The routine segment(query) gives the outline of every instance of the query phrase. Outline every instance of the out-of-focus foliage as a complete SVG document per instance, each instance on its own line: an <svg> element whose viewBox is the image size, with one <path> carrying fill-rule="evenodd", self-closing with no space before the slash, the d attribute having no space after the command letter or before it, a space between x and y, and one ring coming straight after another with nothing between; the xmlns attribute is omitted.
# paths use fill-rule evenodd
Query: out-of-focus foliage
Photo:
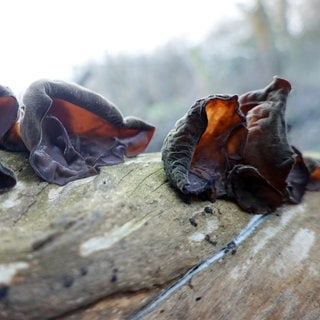
<svg viewBox="0 0 320 320"><path fill-rule="evenodd" d="M163 139L176 122L197 99L213 93L237 94L264 87L276 75L286 78L291 82L293 89L287 106L287 117L290 128L290 141L300 149L320 151L320 145L318 137L320 133L320 39L320 0L286 0L270 1L256 0L253 5L241 5L242 17L232 20L227 20L212 32L203 43L196 46L189 46L181 40L170 43L150 54L138 55L124 55L114 56L106 54L103 63L92 62L78 68L74 77L75 81L102 94L112 101L123 111L124 115L135 115L153 123L158 128L148 151L158 151L161 147Z"/></svg>

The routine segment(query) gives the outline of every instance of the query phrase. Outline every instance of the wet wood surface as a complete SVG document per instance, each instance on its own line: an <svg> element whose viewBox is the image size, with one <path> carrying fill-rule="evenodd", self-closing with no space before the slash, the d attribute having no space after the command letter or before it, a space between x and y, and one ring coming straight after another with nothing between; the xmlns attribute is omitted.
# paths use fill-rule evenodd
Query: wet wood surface
<svg viewBox="0 0 320 320"><path fill-rule="evenodd" d="M159 154L145 154L116 166L102 168L99 175L70 183L62 187L43 182L33 173L24 154L9 154L0 150L1 159L16 171L19 183L12 191L0 195L0 319L73 319L86 320L97 319L205 319L209 318L220 319L271 319L274 314L280 319L318 319L320 314L319 307L320 286L319 265L320 259L319 240L320 228L319 224L320 198L318 193L308 193L301 205L284 207L276 214L268 215L247 239L229 250L220 258L192 276L187 283L178 286L168 296L164 294L191 270L222 251L252 222L253 216L242 211L232 202L224 201L211 202L192 200L190 204L185 203L169 185L164 175ZM156 300L164 295L165 299Z"/></svg>

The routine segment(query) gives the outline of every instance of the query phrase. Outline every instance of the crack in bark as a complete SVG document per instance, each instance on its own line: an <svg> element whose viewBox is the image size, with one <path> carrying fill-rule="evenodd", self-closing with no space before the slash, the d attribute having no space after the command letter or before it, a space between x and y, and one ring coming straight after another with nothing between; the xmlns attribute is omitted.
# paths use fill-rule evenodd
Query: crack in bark
<svg viewBox="0 0 320 320"><path fill-rule="evenodd" d="M222 258L231 251L232 256L234 251L240 243L248 238L252 233L266 218L268 214L264 215L257 216L259 215L254 216L245 228L241 231L237 237L236 237L225 246L215 253L205 261L195 266L189 270L172 285L170 286L157 297L147 305L139 310L130 320L138 320L142 318L165 300L175 293L181 287L188 284L195 275L204 270Z"/></svg>
<svg viewBox="0 0 320 320"><path fill-rule="evenodd" d="M122 291L102 297L92 302L75 309L66 312L57 316L51 317L47 320L63 320L67 317L68 318L74 316L78 318L80 312L87 312L91 309L92 311L96 305L100 303L103 303L106 299L110 300L115 299L113 300L124 298L129 300L135 296L142 294L147 294L150 298L146 300L144 306L148 304L157 293L162 290L173 282L175 280L171 280L160 285L154 285L154 288L144 288L137 290L126 290ZM127 313L132 316L136 310L129 311L128 309Z"/></svg>

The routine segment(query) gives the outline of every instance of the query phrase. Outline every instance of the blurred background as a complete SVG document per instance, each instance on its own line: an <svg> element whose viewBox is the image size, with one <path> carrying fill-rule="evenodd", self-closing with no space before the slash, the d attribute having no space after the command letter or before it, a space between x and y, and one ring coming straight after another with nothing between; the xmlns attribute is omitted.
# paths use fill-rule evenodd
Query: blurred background
<svg viewBox="0 0 320 320"><path fill-rule="evenodd" d="M201 0L185 2L168 0L156 1L137 0L133 1L76 0L36 1L12 0L3 5L0 26L2 30L2 43L0 69L1 84L8 85L21 97L26 87L33 81L43 77L76 82L101 94L118 106L125 116L132 115L140 117L156 126L157 131L147 151L159 151L167 133L197 99L214 93L239 94L266 86L275 74L288 79L293 87L287 106L287 121L290 127L289 137L292 144L302 150L320 151L319 135L320 107L320 0L237 0L217 1Z"/></svg>

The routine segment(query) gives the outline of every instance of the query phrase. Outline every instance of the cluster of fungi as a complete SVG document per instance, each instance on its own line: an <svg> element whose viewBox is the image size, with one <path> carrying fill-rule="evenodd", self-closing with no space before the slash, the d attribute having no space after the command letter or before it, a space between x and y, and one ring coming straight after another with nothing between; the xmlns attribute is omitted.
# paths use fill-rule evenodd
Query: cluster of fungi
<svg viewBox="0 0 320 320"><path fill-rule="evenodd" d="M266 88L245 93L240 96L234 95L211 95L196 102L185 116L177 122L176 126L165 139L162 151L162 158L166 174L172 185L185 195L203 197L212 201L218 198L232 199L244 210L251 213L261 214L272 212L284 203L300 203L305 190L320 190L320 164L317 160L302 156L298 149L288 143L285 116L287 98L291 88L290 82L275 76L273 80Z"/></svg>
<svg viewBox="0 0 320 320"><path fill-rule="evenodd" d="M289 144L287 136L287 125L285 119L286 101L292 87L287 80L276 77L268 86L260 90L248 92L240 96L234 95L211 95L195 102L186 115L178 121L175 128L167 134L162 149L162 159L165 173L171 185L183 194L213 200L220 198L232 199L245 211L258 214L272 212L284 203L300 203L305 190L320 190L320 161L305 156L295 147ZM23 103L21 107L16 97L8 87L0 86L0 147L5 150L25 152L28 156L30 164L38 176L47 182L62 185L74 180L98 174L100 167L122 163L126 157L135 156L145 150L153 136L156 127L132 116L124 118L118 108L102 96L79 85L61 81L52 81L43 79L32 83L23 96ZM13 170L0 163L0 192L8 191L15 186L17 178Z"/></svg>
<svg viewBox="0 0 320 320"><path fill-rule="evenodd" d="M126 156L131 157L143 152L149 143L155 131L153 126L135 117L124 118L118 108L102 96L81 86L71 83L60 81L39 80L31 84L23 96L23 105L19 106L17 99L9 88L0 86L0 147L10 151L20 151L28 153L30 163L35 172L44 180L48 182L63 185L71 181L97 174L100 166L117 164L123 162ZM13 187L16 182L16 178L12 170L2 165L0 169L0 190L4 191Z"/></svg>

